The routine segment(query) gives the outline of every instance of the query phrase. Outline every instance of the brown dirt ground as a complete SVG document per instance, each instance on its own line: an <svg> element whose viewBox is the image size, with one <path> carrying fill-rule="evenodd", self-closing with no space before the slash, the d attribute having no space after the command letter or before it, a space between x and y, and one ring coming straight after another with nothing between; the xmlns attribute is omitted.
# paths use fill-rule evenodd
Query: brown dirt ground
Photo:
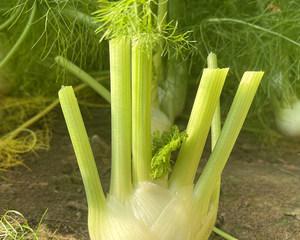
<svg viewBox="0 0 300 240"><path fill-rule="evenodd" d="M219 227L241 240L300 240L300 142L295 141L291 142L283 141L271 148L265 147L254 138L243 134L238 141L223 175L221 199L218 221ZM9 209L13 209L22 212L33 225L37 224L43 214L47 211L42 227L45 236L41 239L82 240L88 239L86 222L87 214L86 202L82 183L74 155L61 114L57 112L51 147L48 152L41 152L27 156L25 162L28 168L18 167L6 172L0 172L0 214ZM85 116L89 134L92 140L95 153L104 186L107 190L109 179L110 140L110 130L109 108L87 112ZM212 235L212 240L222 239Z"/></svg>

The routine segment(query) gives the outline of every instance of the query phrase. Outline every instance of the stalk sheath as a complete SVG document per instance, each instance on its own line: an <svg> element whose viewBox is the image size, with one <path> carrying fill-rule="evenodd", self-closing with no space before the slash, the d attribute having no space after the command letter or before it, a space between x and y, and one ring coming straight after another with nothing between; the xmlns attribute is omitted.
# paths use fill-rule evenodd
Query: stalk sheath
<svg viewBox="0 0 300 240"><path fill-rule="evenodd" d="M221 117L220 104L220 100L218 100L217 106L212 120L211 129L211 149L213 150L214 147L219 137L221 130ZM208 68L214 69L218 68L217 62L217 58L216 54L212 53L211 52L208 56L207 60L208 64Z"/></svg>
<svg viewBox="0 0 300 240"><path fill-rule="evenodd" d="M133 178L135 183L150 180L150 169L152 150L151 143L152 145L151 134L151 92L152 70L152 50L138 39L133 42L132 51L132 123L133 129L132 129L133 171Z"/></svg>

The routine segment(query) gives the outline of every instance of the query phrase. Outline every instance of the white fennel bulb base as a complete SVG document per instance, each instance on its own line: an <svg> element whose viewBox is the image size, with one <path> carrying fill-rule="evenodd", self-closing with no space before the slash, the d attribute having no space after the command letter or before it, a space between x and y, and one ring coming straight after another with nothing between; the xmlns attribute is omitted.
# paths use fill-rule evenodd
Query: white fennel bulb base
<svg viewBox="0 0 300 240"><path fill-rule="evenodd" d="M94 215L95 219L90 220L100 224L92 231L98 235L90 238L93 240L155 240L204 240L208 238L212 231L215 221L217 213L217 208L213 208L211 212L206 206L201 212L207 213L205 218L199 216L199 211L193 213L196 203L193 197L193 186L183 188L179 191L173 192L169 189L151 182L142 182L137 187L129 199L124 203L111 196L107 197L105 209L99 212L98 216Z"/></svg>

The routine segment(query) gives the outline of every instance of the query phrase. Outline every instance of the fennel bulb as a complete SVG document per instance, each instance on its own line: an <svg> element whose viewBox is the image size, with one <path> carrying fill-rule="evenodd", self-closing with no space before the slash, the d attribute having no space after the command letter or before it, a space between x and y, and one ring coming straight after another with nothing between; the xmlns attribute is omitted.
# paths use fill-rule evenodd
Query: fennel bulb
<svg viewBox="0 0 300 240"><path fill-rule="evenodd" d="M300 100L299 100L294 101L294 102L279 109L276 116L276 123L278 128L283 135L291 137L300 137Z"/></svg>
<svg viewBox="0 0 300 240"><path fill-rule="evenodd" d="M108 196L105 209L100 214L98 230L98 235L92 239L99 240L142 240L207 240L214 225L217 213L217 204L206 211L207 216L201 219L194 211L197 205L192 193L194 186L185 187L178 191L174 192L167 188L151 182L142 182L134 190L130 199L124 203L120 201L112 196Z"/></svg>
<svg viewBox="0 0 300 240"><path fill-rule="evenodd" d="M102 33L102 38L109 39L110 60L112 143L112 161L110 190L106 196L103 191L87 133L74 92L71 87L63 87L59 92L59 98L84 184L88 203L88 226L91 240L207 240L212 232L216 219L219 199L221 175L240 131L263 75L263 72L245 72L242 78L231 107L211 155L199 179L196 179L196 173L219 101L229 68L204 69L202 75L188 124L184 134L176 133L169 138L162 134L161 139L164 145L158 148L158 152L152 151L156 146L151 134L151 125L153 70L153 51L158 39L164 40L166 44L171 42L180 49L188 44L185 35L176 35L176 28L158 21L153 10L154 0L139 0L107 1L101 0L97 20L101 24L97 31ZM173 168L170 163L171 152L179 148L179 152ZM165 143L165 138L170 140Z"/></svg>
<svg viewBox="0 0 300 240"><path fill-rule="evenodd" d="M88 222L90 236L91 240L175 240L205 240L209 238L215 224L218 208L220 185L220 177L246 116L262 76L262 72L249 72L245 73L219 138L205 168L194 187L193 183L200 158L214 113L228 69L205 69L202 78L187 129L187 139L182 144L179 155L172 172L166 172L162 178L153 181L150 177L150 171L144 157L133 160L130 155L131 144L116 138L112 143L120 148L113 148L112 156L112 173L110 193L105 197L101 184L86 131L75 95L71 87L63 87L59 93L59 97L85 187L89 207ZM120 66L116 58L112 67ZM117 117L116 113L112 106L112 116ZM123 118L119 118L119 124L124 124ZM111 134L121 135L114 129ZM140 111L135 114L144 114L139 107ZM118 97L112 94L112 100ZM141 146L136 144L139 152ZM124 101L115 104L123 105ZM142 89L149 91L150 87ZM129 149L128 156L124 155ZM128 128L121 130L127 132ZM125 149L122 145L129 147ZM140 127L140 132L144 129Z"/></svg>

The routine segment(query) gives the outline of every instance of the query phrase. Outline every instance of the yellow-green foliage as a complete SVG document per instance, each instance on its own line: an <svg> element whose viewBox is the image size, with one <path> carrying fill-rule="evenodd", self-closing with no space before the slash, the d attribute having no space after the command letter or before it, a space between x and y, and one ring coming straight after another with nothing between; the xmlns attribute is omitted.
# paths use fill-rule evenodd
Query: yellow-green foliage
<svg viewBox="0 0 300 240"><path fill-rule="evenodd" d="M32 130L27 127L29 127L28 123L31 123L30 119L41 111L45 106L47 100L40 97L38 98L19 99L9 98L0 99L2 103L0 109L0 118L3 123L0 127L0 169L7 169L7 168L22 164L21 154L35 151L41 149L47 149L49 144L49 132L46 125L40 130Z"/></svg>
<svg viewBox="0 0 300 240"><path fill-rule="evenodd" d="M39 113L45 106L47 102L46 99L39 97L37 98L19 99L9 98L1 99L0 116L1 122L3 122L0 127L0 169L6 169L18 165L23 164L21 158L21 154L35 151L39 149L48 149L50 135L46 123L42 130L33 130L29 129L32 117Z"/></svg>
<svg viewBox="0 0 300 240"><path fill-rule="evenodd" d="M25 129L19 133L17 137L3 136L5 137L0 138L0 169L6 169L14 166L23 164L21 155L25 153L33 152L40 149L47 149L49 142L49 134L47 130L40 130L36 131Z"/></svg>

